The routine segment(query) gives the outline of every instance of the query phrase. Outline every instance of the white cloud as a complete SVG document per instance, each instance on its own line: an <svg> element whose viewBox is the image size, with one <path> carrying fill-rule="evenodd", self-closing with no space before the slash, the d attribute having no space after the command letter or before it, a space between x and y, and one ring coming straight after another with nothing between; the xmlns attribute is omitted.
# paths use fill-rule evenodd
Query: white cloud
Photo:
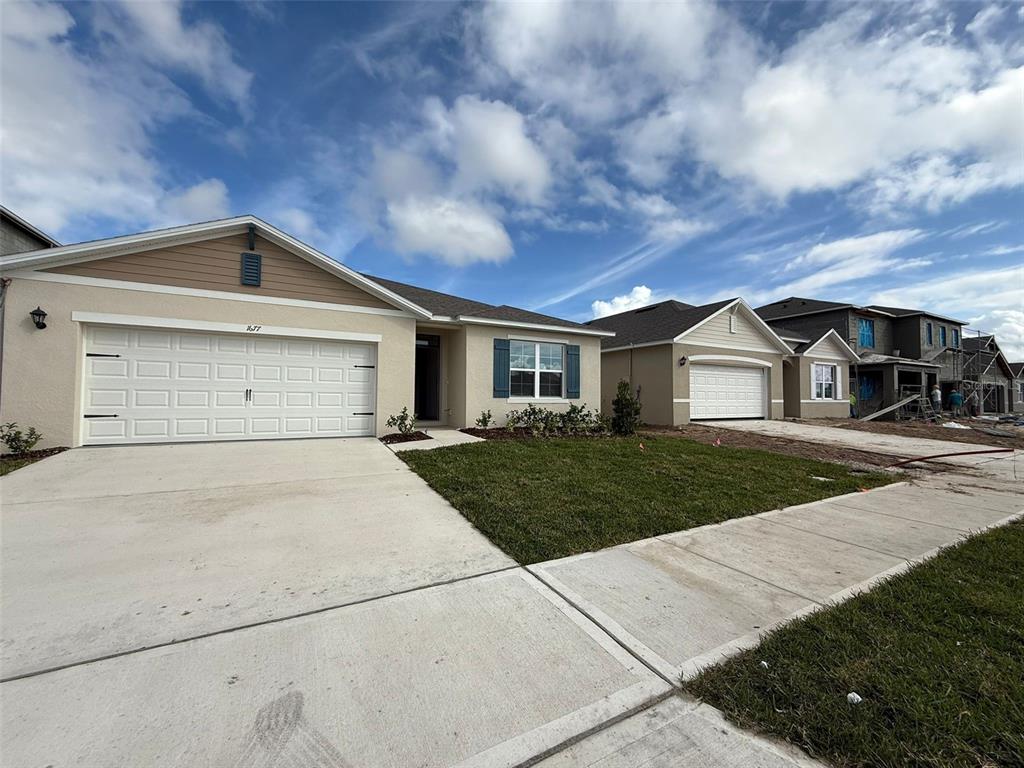
<svg viewBox="0 0 1024 768"><path fill-rule="evenodd" d="M616 296L609 301L599 300L593 301L591 306L594 318L598 318L619 313L646 306L656 302L653 298L653 291L645 285L640 285L634 287L628 294Z"/></svg>
<svg viewBox="0 0 1024 768"><path fill-rule="evenodd" d="M1024 252L1024 245L1001 245L990 248L983 252L983 255L992 256L1001 256Z"/></svg>
<svg viewBox="0 0 1024 768"><path fill-rule="evenodd" d="M971 328L995 334L1001 347L1011 360L1024 360L1024 265L1005 268L983 269L949 275L942 275L930 280L876 293L870 299L871 303L892 306L908 306L927 310L968 321Z"/></svg>
<svg viewBox="0 0 1024 768"><path fill-rule="evenodd" d="M161 217L165 225L170 226L186 224L222 218L229 216L228 188L220 179L208 179L182 191L168 194L161 203Z"/></svg>
<svg viewBox="0 0 1024 768"><path fill-rule="evenodd" d="M526 121L516 109L500 101L487 101L474 96L460 96L449 111L438 99L428 99L425 110L428 120L432 123L440 146L457 164L452 186L459 193L486 191L504 192L524 202L540 204L551 181L551 173L547 159L526 132Z"/></svg>
<svg viewBox="0 0 1024 768"><path fill-rule="evenodd" d="M395 247L403 254L426 253L436 255L452 266L463 266L477 262L501 263L512 255L513 249L511 241L501 222L479 205L437 196L424 198L411 196L403 200L389 203L387 207L388 222L392 230Z"/></svg>
<svg viewBox="0 0 1024 768"><path fill-rule="evenodd" d="M4 2L0 7L3 55L0 61L0 87L3 93L0 156L4 167L0 188L5 204L45 230L59 236L70 224L104 218L132 228L159 225L198 212L204 219L225 214L228 206L224 183L214 179L177 182L154 155L151 135L175 121L198 118L185 93L134 53L108 42L94 51L87 43L79 47L68 38L76 24L74 17L58 5ZM89 29L78 35L89 41Z"/></svg>
<svg viewBox="0 0 1024 768"><path fill-rule="evenodd" d="M167 66L198 77L209 92L226 96L243 112L248 112L248 99L252 75L235 61L233 50L221 28L213 23L202 21L187 23L183 17L183 3L179 0L162 0L158 2L140 2L128 0L107 7L114 17L104 22L100 16L102 31L118 39L123 48L130 50L141 59L159 66Z"/></svg>
<svg viewBox="0 0 1024 768"><path fill-rule="evenodd" d="M916 228L878 232L870 235L850 237L829 242L816 244L805 253L787 264L786 270L798 269L812 266L821 267L862 260L876 261L887 257L895 251L921 239L926 234Z"/></svg>

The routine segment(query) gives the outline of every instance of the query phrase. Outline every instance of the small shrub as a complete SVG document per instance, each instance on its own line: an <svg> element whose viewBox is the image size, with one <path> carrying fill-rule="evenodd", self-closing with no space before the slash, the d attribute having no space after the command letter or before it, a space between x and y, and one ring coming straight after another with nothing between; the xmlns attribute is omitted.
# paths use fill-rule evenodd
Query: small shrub
<svg viewBox="0 0 1024 768"><path fill-rule="evenodd" d="M30 427L27 432L22 432L14 421L0 426L0 440L4 443L11 454L22 454L31 451L43 436L33 427Z"/></svg>
<svg viewBox="0 0 1024 768"><path fill-rule="evenodd" d="M404 407L399 414L390 416L386 422L386 426L397 430L400 434L407 435L416 432L416 414L410 414L407 407Z"/></svg>
<svg viewBox="0 0 1024 768"><path fill-rule="evenodd" d="M639 388L634 396L628 381L623 380L618 383L616 396L611 404L613 412L611 426L613 433L626 436L635 434L640 424L641 405Z"/></svg>
<svg viewBox="0 0 1024 768"><path fill-rule="evenodd" d="M476 426L483 429L489 428L493 420L493 418L490 410L486 410L481 412L480 416L475 421Z"/></svg>

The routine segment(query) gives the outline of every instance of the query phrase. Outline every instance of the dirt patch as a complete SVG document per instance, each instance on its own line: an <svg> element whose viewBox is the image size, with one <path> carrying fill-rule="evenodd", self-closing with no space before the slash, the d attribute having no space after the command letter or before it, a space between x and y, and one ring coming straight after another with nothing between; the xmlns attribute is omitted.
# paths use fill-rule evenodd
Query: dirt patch
<svg viewBox="0 0 1024 768"><path fill-rule="evenodd" d="M394 433L380 437L379 439L381 442L388 445L432 439L429 435L421 431L416 431L408 434Z"/></svg>
<svg viewBox="0 0 1024 768"><path fill-rule="evenodd" d="M726 429L717 429L700 425L689 424L681 427L659 427L645 428L642 433L676 436L707 444L716 444L724 446L762 450L796 457L837 463L859 469L875 469L888 466L902 459L901 457L864 451L833 445L823 444Z"/></svg>
<svg viewBox="0 0 1024 768"><path fill-rule="evenodd" d="M1024 428L1008 424L989 423L971 419L961 419L956 422L972 427L971 429L957 429L924 422L886 422L878 421L864 422L848 419L818 419L800 421L803 423L848 429L859 431L919 438L924 438L977 445L1012 448L1024 451ZM981 429L1005 433L1001 435L995 435Z"/></svg>
<svg viewBox="0 0 1024 768"><path fill-rule="evenodd" d="M537 435L527 428L517 428L509 429L504 427L496 428L478 428L474 427L461 429L463 433L487 440L526 440L550 438L569 439L592 439L608 437L604 434L572 434L554 433L543 435Z"/></svg>

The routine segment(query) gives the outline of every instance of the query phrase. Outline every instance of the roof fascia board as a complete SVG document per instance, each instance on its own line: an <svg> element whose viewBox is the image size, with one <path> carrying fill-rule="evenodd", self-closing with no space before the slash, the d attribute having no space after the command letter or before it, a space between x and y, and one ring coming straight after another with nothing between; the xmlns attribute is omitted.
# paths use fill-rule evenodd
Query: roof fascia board
<svg viewBox="0 0 1024 768"><path fill-rule="evenodd" d="M774 317L767 320L767 322L773 322L785 319L838 311L852 311L878 315L886 317L895 318L899 317L883 311L864 306L859 306L851 304L842 304L835 307L796 313Z"/></svg>
<svg viewBox="0 0 1024 768"><path fill-rule="evenodd" d="M680 342L688 335L725 312L736 309L742 309L747 316L762 330L783 354L793 354L793 349L741 298L737 298L673 338L673 342Z"/></svg>
<svg viewBox="0 0 1024 768"><path fill-rule="evenodd" d="M673 339L666 339L660 341L646 342L635 344L628 344L616 347L604 348L601 350L602 354L612 352L623 351L641 348L657 346L669 344L674 344Z"/></svg>
<svg viewBox="0 0 1024 768"><path fill-rule="evenodd" d="M0 205L0 211L2 211L3 215L9 218L17 225L38 239L42 240L50 244L50 247L60 247L61 243L15 213L4 206Z"/></svg>
<svg viewBox="0 0 1024 768"><path fill-rule="evenodd" d="M521 328L540 331L546 331L576 335L603 337L615 337L615 333L611 331L600 331L584 327L562 326L503 320L459 315L456 319L457 322L473 325L485 325L501 327Z"/></svg>

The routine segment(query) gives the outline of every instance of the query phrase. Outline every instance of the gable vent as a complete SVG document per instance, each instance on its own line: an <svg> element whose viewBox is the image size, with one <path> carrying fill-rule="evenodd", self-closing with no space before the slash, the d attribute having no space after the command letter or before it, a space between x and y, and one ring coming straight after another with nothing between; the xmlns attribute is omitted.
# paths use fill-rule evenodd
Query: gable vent
<svg viewBox="0 0 1024 768"><path fill-rule="evenodd" d="M261 286L261 254L250 252L245 252L241 254L241 285Z"/></svg>

